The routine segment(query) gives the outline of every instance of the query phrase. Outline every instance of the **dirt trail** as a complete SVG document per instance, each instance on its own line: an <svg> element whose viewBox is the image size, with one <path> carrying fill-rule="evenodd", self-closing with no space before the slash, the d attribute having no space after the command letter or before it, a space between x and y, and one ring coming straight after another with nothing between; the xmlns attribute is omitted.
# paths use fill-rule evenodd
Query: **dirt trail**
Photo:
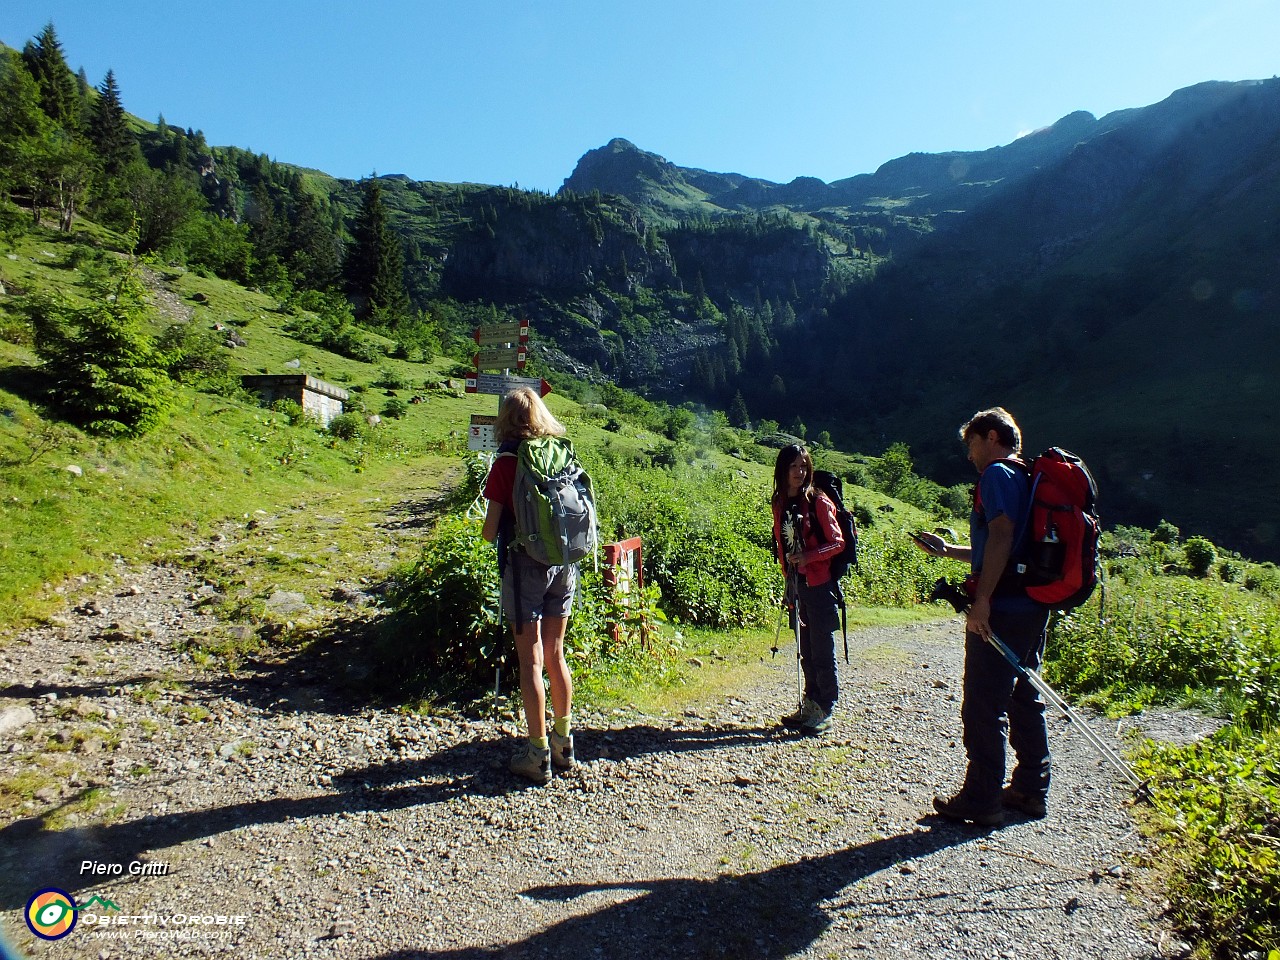
<svg viewBox="0 0 1280 960"><path fill-rule="evenodd" d="M345 679L361 669L357 644L340 624L306 656L256 664L231 676L203 670L180 650L213 627L204 602L210 587L183 569L152 567L123 572L53 625L28 631L0 651L0 714L11 726L0 737L0 781L36 785L32 799L0 825L0 905L7 934L27 956L107 958L177 956L388 958L413 957L978 957L1145 958L1184 953L1158 921L1159 905L1139 865L1140 844L1115 775L1056 717L1051 724L1056 779L1048 818L977 832L929 816L930 798L955 784L964 765L958 726L960 653L955 622L861 632L851 639L854 664L842 669L837 731L821 740L786 736L774 725L796 696L792 650L764 664L750 686L711 706L672 715L578 711L579 768L542 788L522 786L504 768L517 731L512 717L415 717L354 699ZM23 922L26 901L42 888L60 888L82 905L75 930L58 942L37 941Z"/></svg>

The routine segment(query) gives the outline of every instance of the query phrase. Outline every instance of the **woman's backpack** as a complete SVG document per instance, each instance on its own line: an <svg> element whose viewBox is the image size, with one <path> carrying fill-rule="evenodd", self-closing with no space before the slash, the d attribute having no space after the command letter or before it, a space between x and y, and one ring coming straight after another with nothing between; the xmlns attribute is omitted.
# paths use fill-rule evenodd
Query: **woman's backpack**
<svg viewBox="0 0 1280 960"><path fill-rule="evenodd" d="M856 525L852 515L843 502L843 485L840 477L826 470L815 470L813 474L813 486L822 492L833 502L844 545L842 551L830 560L830 572L833 579L839 582L851 567L856 567L858 539ZM819 540L825 542L825 535L815 517L811 525Z"/></svg>
<svg viewBox="0 0 1280 960"><path fill-rule="evenodd" d="M523 549L529 557L549 566L559 566L576 562L594 551L598 539L597 518L592 480L577 460L571 441L564 437L544 436L522 440L516 453L517 462L513 490L513 508L515 527L513 546Z"/></svg>

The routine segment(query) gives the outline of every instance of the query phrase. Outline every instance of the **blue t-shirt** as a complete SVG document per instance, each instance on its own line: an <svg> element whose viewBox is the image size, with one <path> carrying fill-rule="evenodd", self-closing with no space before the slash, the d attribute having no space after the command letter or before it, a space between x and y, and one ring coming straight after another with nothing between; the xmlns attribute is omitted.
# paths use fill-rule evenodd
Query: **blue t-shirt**
<svg viewBox="0 0 1280 960"><path fill-rule="evenodd" d="M1029 508L1030 490L1026 473L1014 465L998 461L989 465L979 478L977 502L970 518L971 568L975 575L982 570L984 555L989 536L988 523L997 517L1006 516L1013 522L1015 539L1011 555L1013 559L1021 559L1025 553L1025 530ZM1012 612L1037 610L1040 605L1020 591L1007 593L998 589L992 599L992 608Z"/></svg>

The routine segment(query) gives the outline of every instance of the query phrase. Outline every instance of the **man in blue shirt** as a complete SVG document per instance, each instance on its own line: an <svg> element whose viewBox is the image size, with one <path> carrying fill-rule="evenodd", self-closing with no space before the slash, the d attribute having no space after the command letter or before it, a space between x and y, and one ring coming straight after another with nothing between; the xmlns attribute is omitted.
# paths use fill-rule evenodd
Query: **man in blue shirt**
<svg viewBox="0 0 1280 960"><path fill-rule="evenodd" d="M1021 450L1021 433L1013 417L1001 407L977 412L958 432L979 475L970 522L970 547L952 544L933 534L922 534L917 544L929 554L970 562L971 574L966 584L972 600L966 616L965 660L961 717L968 764L963 786L951 797L934 797L934 808L945 818L991 826L1003 824L1005 808L1036 818L1045 816L1050 775L1050 763L1044 704L1036 690L986 640L994 634L1004 641L1030 670L1038 669L1044 650L1048 610L1029 598L1009 570L1021 557L1030 507L1028 471L1017 458ZM1004 787L1006 734L1016 758L1010 786Z"/></svg>

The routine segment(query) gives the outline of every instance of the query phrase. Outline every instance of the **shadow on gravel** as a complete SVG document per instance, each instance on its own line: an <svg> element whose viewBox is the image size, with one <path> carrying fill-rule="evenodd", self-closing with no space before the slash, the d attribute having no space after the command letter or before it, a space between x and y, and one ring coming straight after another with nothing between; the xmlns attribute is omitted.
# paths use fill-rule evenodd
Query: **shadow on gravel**
<svg viewBox="0 0 1280 960"><path fill-rule="evenodd" d="M663 958L722 957L782 958L802 953L829 928L834 910L821 906L853 883L907 861L975 839L974 833L921 822L926 828L749 874L722 875L713 879L669 878L611 884L569 884L531 888L520 894L526 898L567 902L583 896L605 894L614 902L560 922L516 944L445 951L397 951L381 955L377 960L407 960L431 957L464 960L556 956L595 957L601 944L608 944L608 956Z"/></svg>
<svg viewBox="0 0 1280 960"><path fill-rule="evenodd" d="M13 821L0 832L0 910L22 907L36 885L54 885L69 892L102 883L100 878L80 877L79 864L86 859L118 863L148 859L147 852L248 827L350 812L381 811L442 803L461 796L497 796L532 788L506 771L512 740L504 735L473 735L427 757L365 764L333 777L332 792L306 797L284 797L250 800L218 807L140 818L104 825L51 830L44 825L62 809L83 799L83 794L66 799L61 806L38 816ZM652 754L742 747L778 737L778 727L732 727L685 730L640 725L609 731L580 733L583 760L591 761L596 745L605 746L621 760ZM547 790L581 790L583 774L560 775ZM604 757L604 767L590 776L610 780L608 765L616 761Z"/></svg>
<svg viewBox="0 0 1280 960"><path fill-rule="evenodd" d="M425 759L368 765L333 778L333 792L306 797L277 797L93 826L52 830L45 828L46 819L84 799L87 790L66 799L60 806L39 816L17 820L0 829L0 909L18 909L36 888L52 885L69 892L101 884L101 878L80 875L79 864L85 859L124 864L152 859L147 852L248 827L350 812L383 811L445 802L459 796L496 796L522 788L505 769L507 738L466 741Z"/></svg>

